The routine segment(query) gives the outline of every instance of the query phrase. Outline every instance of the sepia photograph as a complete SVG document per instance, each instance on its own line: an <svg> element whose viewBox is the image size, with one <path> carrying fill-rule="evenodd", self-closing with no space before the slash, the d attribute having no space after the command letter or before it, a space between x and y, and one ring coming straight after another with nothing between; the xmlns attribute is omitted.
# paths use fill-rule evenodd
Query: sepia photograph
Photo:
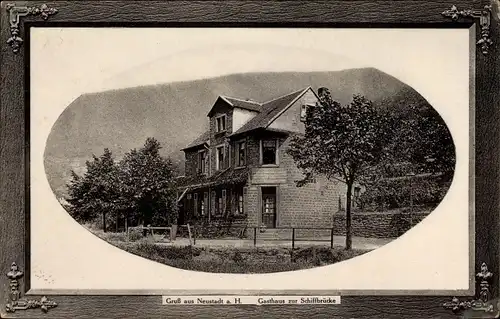
<svg viewBox="0 0 500 319"><path fill-rule="evenodd" d="M172 266L197 271L233 273L254 273L296 270L339 262L376 249L400 236L430 214L441 201L450 187L455 167L455 148L448 128L436 110L410 86L374 67L306 72L272 72L264 69L259 72L237 73L187 81L85 93L70 104L54 125L48 139L44 158L47 177L60 203L74 219L96 235L114 245L137 255Z"/></svg>
<svg viewBox="0 0 500 319"><path fill-rule="evenodd" d="M499 243L498 124L498 26L500 3L496 0L459 0L454 4L424 0L392 2L384 1L186 1L113 1L93 2L2 2L0 114L0 269L0 318L87 318L166 317L290 318L311 316L334 318L494 318L499 316Z"/></svg>
<svg viewBox="0 0 500 319"><path fill-rule="evenodd" d="M59 105L42 131L39 121L33 121L31 135L37 139L46 134L46 140L35 147L43 157L43 177L37 168L31 193L35 202L43 193L58 201L58 228L66 234L75 229L72 237L83 246L102 245L102 240L130 256L140 257L172 269L188 270L202 277L204 273L257 275L269 273L293 276L294 271L313 269L342 274L324 267L337 265L348 271L347 261L355 262L361 270L374 259L379 263L373 271L390 271L374 253L384 247L404 247L394 257L410 253L397 238L415 239L426 250L421 239L426 236L434 250L445 244L439 231L433 241L430 232L440 230L439 223L428 218L453 213L461 231L450 231L449 240L469 242L471 209L469 203L471 176L469 166L471 133L455 129L469 126L468 65L463 63L451 74L442 74L450 86L436 89L436 83L428 83L433 104L403 79L413 73L406 60L414 57L410 49L396 49L398 38L419 47L425 42L431 52L457 49L457 40L469 39L468 30L452 32L446 30L434 37L422 30L241 28L113 29L96 30L80 28L52 29L34 28L32 40L33 78L33 105ZM41 81L54 84L43 70L53 60L61 65L73 63L78 82L66 81L66 94L47 97ZM103 35L110 44L99 51L101 67L120 70L84 77L76 71L94 67L80 49L103 44ZM48 281L43 259L34 266L34 282L45 288L71 286L65 279L58 284ZM469 268L466 261L454 276L461 280L438 282L441 288L467 289ZM155 53L148 57L132 46L145 32L157 40ZM336 290L356 288L332 276L330 283L309 282L311 287ZM380 56L373 58L364 51L349 55L347 48L358 43L381 49ZM461 51L443 67L468 60L468 44L465 40ZM32 212L33 235L46 237L37 221L38 212ZM48 254L49 244L33 246L32 258ZM46 179L50 193L36 191L39 179ZM435 67L434 60L427 60L419 75ZM463 250L450 260L469 259L468 250ZM464 89L451 100L444 92ZM426 264L415 252L414 259ZM362 285L375 289L368 281ZM43 215L44 224L51 216ZM330 36L333 41L319 41ZM112 264L116 260L106 253ZM384 54L391 50L390 60ZM246 283L237 287L246 290Z"/></svg>

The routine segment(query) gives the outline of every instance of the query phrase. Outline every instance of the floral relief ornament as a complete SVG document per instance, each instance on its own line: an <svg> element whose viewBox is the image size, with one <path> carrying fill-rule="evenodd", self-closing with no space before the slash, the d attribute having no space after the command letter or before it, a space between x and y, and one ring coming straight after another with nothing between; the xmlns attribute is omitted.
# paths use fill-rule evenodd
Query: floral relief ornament
<svg viewBox="0 0 500 319"><path fill-rule="evenodd" d="M479 18L479 24L481 29L480 34L480 39L475 43L481 46L481 50L484 55L488 55L489 48L493 43L490 37L491 14L492 6L490 5L485 5L483 9L479 10L474 10L470 9L464 10L459 10L454 4L451 9L443 11L442 15L450 18L454 21L458 21L461 17L466 18Z"/></svg>
<svg viewBox="0 0 500 319"><path fill-rule="evenodd" d="M29 15L36 16L40 16L43 20L47 20L50 16L55 14L58 12L57 9L49 7L45 4L43 4L38 7L18 7L13 4L7 4L6 9L9 13L9 18L11 37L7 40L7 44L11 46L14 53L18 53L23 42L23 40L20 36L20 29L19 27L20 17L29 16Z"/></svg>
<svg viewBox="0 0 500 319"><path fill-rule="evenodd" d="M477 311L493 314L499 314L498 311L500 311L500 300L496 311L491 298L491 294L489 281L493 278L493 273L489 271L487 266L485 263L481 263L480 272L476 274L476 278L480 279L479 284L479 288L478 299L475 300L461 301L456 297L453 297L451 301L443 304L444 309L449 309L456 313L466 310ZM497 316L493 317L490 318L498 318Z"/></svg>
<svg viewBox="0 0 500 319"><path fill-rule="evenodd" d="M5 275L10 279L9 286L10 290L8 295L9 299L6 305L6 311L12 313L18 310L25 310L33 308L41 308L42 312L47 312L51 308L58 306L56 302L49 300L44 296L39 300L33 300L22 298L20 298L21 293L19 290L19 281L24 275L15 262L13 262L11 266L10 271Z"/></svg>

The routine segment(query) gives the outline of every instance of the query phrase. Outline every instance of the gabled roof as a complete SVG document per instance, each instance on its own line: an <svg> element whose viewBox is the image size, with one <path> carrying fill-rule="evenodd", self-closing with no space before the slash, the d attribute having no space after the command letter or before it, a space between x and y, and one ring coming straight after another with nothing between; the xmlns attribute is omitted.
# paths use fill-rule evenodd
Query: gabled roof
<svg viewBox="0 0 500 319"><path fill-rule="evenodd" d="M199 136L187 146L181 150L185 150L198 146L200 146L206 143L208 144L209 142L210 134L210 130L207 130Z"/></svg>
<svg viewBox="0 0 500 319"><path fill-rule="evenodd" d="M312 88L310 86L274 99L261 104L255 101L249 100L243 100L236 98L224 96L219 96L217 100L221 99L233 108L236 107L259 112L237 131L233 132L232 136L260 128L266 128L279 116L285 111L298 99L309 90ZM206 131L182 150L186 150L209 142L210 135L210 131ZM213 107L209 113L209 117L213 109Z"/></svg>
<svg viewBox="0 0 500 319"><path fill-rule="evenodd" d="M236 108L240 108L252 111L259 112L261 107L261 104L255 101L251 100L246 100L220 95L216 100L214 104L215 107L215 105L219 99L221 99L233 108L238 107ZM207 116L211 116L214 107L212 107L207 115Z"/></svg>
<svg viewBox="0 0 500 319"><path fill-rule="evenodd" d="M309 87L302 89L264 103L263 103L261 108L261 112L251 119L245 124L236 132L231 135L236 135L256 129L261 128L265 128L270 125L273 120L283 112L307 91L311 88Z"/></svg>

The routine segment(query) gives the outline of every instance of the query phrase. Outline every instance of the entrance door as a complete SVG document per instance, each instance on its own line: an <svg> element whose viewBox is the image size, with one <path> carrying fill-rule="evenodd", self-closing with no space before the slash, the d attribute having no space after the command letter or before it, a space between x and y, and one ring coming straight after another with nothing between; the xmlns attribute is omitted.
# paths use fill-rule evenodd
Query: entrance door
<svg viewBox="0 0 500 319"><path fill-rule="evenodd" d="M262 187L262 223L268 228L276 228L276 187Z"/></svg>

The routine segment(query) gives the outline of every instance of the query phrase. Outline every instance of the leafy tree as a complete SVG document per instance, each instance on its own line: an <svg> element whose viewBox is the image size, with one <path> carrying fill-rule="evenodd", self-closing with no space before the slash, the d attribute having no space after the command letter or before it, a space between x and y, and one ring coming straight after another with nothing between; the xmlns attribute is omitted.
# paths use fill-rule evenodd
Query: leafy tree
<svg viewBox="0 0 500 319"><path fill-rule="evenodd" d="M73 172L71 181L67 184L69 197L66 199L70 205L69 210L71 215L79 221L92 221L98 218L102 218L104 231L106 231L106 220L113 216L117 222L120 217L125 219L126 224L131 220L136 225L140 223L157 225L167 223L177 216L176 194L174 186L174 175L175 169L171 161L160 156L159 151L161 147L158 141L153 138L148 138L143 147L138 150L134 149L124 155L121 161L115 164L111 153L107 148L101 157L93 156L93 160L86 162L86 172L82 177Z"/></svg>
<svg viewBox="0 0 500 319"><path fill-rule="evenodd" d="M319 101L316 106L307 109L304 135L297 135L293 137L288 151L294 159L298 167L305 175L304 180L298 182L298 187L308 182L314 174L320 174L325 176L329 179L336 179L340 177L344 180L347 186L346 225L346 249L352 249L351 208L352 190L355 182L380 162L389 136L385 120L373 107L371 101L359 95L354 95L352 102L344 107L332 99L328 89L322 87L319 91Z"/></svg>
<svg viewBox="0 0 500 319"><path fill-rule="evenodd" d="M393 165L392 169L400 168L399 176L411 173L439 173L443 175L445 180L449 180L453 175L455 164L455 147L450 133L446 125L437 112L429 104L423 105L410 104L407 108L408 112L402 115L396 116L389 114L390 110L386 110L384 114L389 121L394 133L391 139L391 142L387 150L388 162L398 163L398 167Z"/></svg>
<svg viewBox="0 0 500 319"><path fill-rule="evenodd" d="M72 171L72 179L68 185L68 190L69 196L67 200L70 204L70 212L77 220L84 221L89 221L94 219L98 216L102 216L103 230L106 231L106 214L109 212L113 213L115 210L120 197L117 186L118 182L118 171L110 150L106 148L100 157L93 155L93 160L86 162L86 173L81 177Z"/></svg>
<svg viewBox="0 0 500 319"><path fill-rule="evenodd" d="M171 161L160 156L159 151L161 148L160 144L155 138L148 138L142 148L138 150L134 149L127 153L119 163L120 177L120 190L122 197L126 199L129 210L128 214L133 216L136 223L151 224L166 224L176 213L176 203L175 198L176 194L174 182L174 166Z"/></svg>
<svg viewBox="0 0 500 319"><path fill-rule="evenodd" d="M451 179L454 173L456 157L455 152L455 147L450 133L446 125L435 110L430 109L425 112L422 112L417 123L417 131L420 137L420 141L415 145L413 157L415 164L419 166L424 171L435 173L442 173L447 180Z"/></svg>

